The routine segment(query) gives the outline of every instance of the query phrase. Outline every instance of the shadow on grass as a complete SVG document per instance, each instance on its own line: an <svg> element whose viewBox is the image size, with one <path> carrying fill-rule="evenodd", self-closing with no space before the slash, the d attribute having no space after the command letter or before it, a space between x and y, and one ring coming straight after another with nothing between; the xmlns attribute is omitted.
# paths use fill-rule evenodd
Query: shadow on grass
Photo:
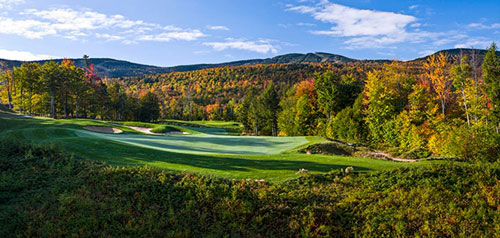
<svg viewBox="0 0 500 238"><path fill-rule="evenodd" d="M70 140L60 141L71 151L80 154L87 158L104 161L116 165L146 165L152 163L163 163L180 165L223 171L248 172L252 170L285 170L296 171L302 168L305 168L312 172L328 172L334 169L344 168L352 165L346 164L325 164L312 161L300 160L272 159L272 156L265 156L271 159L251 158L241 158L235 157L198 155L168 152L132 146L122 143L103 139L83 140L80 138L75 138ZM358 171L367 171L372 169L364 167L354 167Z"/></svg>

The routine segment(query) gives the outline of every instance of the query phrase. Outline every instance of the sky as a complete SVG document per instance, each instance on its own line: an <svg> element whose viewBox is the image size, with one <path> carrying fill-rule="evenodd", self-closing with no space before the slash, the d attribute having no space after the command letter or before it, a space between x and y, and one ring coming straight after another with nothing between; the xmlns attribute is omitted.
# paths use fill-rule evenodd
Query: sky
<svg viewBox="0 0 500 238"><path fill-rule="evenodd" d="M170 66L203 63L216 63L246 59L267 58L289 53L327 52L357 59L376 59L411 60L443 49L460 48L486 48L494 41L500 41L500 0L422 0L418 1L402 0L101 0L74 1L70 0L0 0L0 58L23 60L35 60L57 58L78 58L86 54L93 58L106 57L159 66Z"/></svg>

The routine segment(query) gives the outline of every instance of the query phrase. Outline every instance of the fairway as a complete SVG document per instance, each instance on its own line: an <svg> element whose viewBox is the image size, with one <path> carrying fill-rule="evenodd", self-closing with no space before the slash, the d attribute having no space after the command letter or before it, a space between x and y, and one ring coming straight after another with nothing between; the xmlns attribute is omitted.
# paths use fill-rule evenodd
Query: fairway
<svg viewBox="0 0 500 238"><path fill-rule="evenodd" d="M187 135L168 135L160 136L143 134L116 123L93 120L58 120L43 118L17 118L0 114L0 136L8 136L37 143L54 143L70 152L89 159L106 162L115 166L150 166L175 171L191 172L228 178L245 179L265 179L269 181L281 181L296 178L301 175L294 174L301 168L305 168L311 173L325 173L329 171L352 166L358 171L370 171L390 169L401 167L426 165L431 162L406 163L350 157L317 155L307 155L296 152L296 148L309 143L321 142L325 139L318 137L286 137L240 136L228 135L223 128L214 128L183 126L182 128L191 133ZM84 130L82 126L109 126L123 130L124 134L109 134L93 132Z"/></svg>

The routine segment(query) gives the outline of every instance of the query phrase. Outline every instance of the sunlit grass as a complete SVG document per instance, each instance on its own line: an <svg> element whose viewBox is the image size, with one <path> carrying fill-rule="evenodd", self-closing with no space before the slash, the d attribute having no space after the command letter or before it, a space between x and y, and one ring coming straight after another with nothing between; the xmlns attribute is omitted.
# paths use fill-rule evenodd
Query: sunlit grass
<svg viewBox="0 0 500 238"><path fill-rule="evenodd" d="M294 173L302 168L306 168L312 173L323 173L351 166L358 171L370 171L390 169L401 167L426 165L431 162L405 163L350 157L299 154L297 150L313 143L325 142L323 137L270 137L234 136L208 132L204 134L203 130L212 128L193 128L199 132L188 135L153 136L140 134L133 130L116 123L92 120L56 120L44 118L26 118L22 119L1 117L0 113L0 136L9 136L37 143L55 143L73 153L85 158L106 162L112 165L123 166L136 165L157 167L175 171L185 171L229 178L241 178L264 179L271 181L281 181L295 178L299 176ZM123 130L124 134L105 134L83 130L82 126L110 126Z"/></svg>

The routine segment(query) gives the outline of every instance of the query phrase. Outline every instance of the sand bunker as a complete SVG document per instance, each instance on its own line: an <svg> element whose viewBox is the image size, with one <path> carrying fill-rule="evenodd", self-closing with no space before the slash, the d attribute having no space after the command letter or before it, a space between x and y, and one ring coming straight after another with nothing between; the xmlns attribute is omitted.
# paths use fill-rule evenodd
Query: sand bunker
<svg viewBox="0 0 500 238"><path fill-rule="evenodd" d="M131 126L127 126L127 127L132 129L146 134L155 135L162 135L179 134L188 134L187 132L175 131L170 132L166 133L155 133L151 132L152 128L138 127Z"/></svg>
<svg viewBox="0 0 500 238"><path fill-rule="evenodd" d="M85 126L84 129L96 132L112 134L118 134L122 133L122 130L115 128L99 126Z"/></svg>

